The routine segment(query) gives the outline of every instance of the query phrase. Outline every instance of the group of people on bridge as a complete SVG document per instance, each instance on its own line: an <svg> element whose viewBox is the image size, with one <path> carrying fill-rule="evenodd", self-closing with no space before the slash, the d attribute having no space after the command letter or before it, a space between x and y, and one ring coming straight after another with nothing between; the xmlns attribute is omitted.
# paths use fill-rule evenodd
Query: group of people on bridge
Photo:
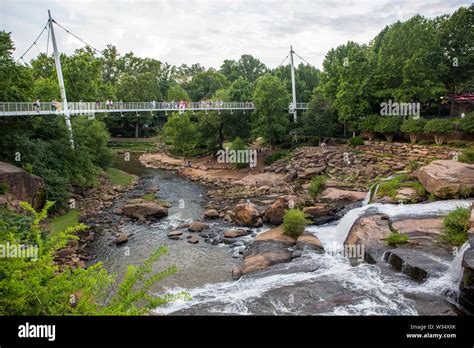
<svg viewBox="0 0 474 348"><path fill-rule="evenodd" d="M104 109L111 110L139 109L162 110L176 110L180 112L191 109L193 110L200 109L219 109L229 107L224 101L220 100L216 101L206 100L195 102L191 102L186 100L157 102L153 100L149 102L131 102L115 101L108 99L104 102L99 101L101 100L96 100L95 103L91 103L80 101L77 103L68 103L68 110L91 110L89 109L100 110ZM253 102L248 101L244 102L235 102L238 106L238 108L244 108L253 109L254 105ZM62 105L60 101L53 100L50 104L51 106L51 111L61 111ZM41 103L39 99L36 99L33 103L34 109L39 113L41 110Z"/></svg>

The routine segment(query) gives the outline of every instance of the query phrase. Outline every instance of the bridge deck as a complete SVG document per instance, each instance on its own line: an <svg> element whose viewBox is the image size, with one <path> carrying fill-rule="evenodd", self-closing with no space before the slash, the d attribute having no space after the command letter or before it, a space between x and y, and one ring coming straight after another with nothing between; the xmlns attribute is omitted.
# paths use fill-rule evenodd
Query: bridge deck
<svg viewBox="0 0 474 348"><path fill-rule="evenodd" d="M190 111L194 112L201 111L236 111L255 110L253 102L191 102L187 103L169 102L114 102L108 105L104 102L70 102L68 105L69 115L75 115L101 113L149 112L179 112ZM48 102L41 102L38 108L32 101L31 103L0 103L0 116L23 116L46 115L63 114L63 107L56 108ZM297 103L295 109L291 103L288 110L294 109L301 110L307 109L307 103Z"/></svg>

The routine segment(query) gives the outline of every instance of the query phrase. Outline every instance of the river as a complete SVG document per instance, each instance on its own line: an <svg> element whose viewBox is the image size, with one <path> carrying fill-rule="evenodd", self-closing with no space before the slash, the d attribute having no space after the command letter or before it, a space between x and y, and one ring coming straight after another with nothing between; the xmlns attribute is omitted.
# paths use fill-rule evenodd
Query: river
<svg viewBox="0 0 474 348"><path fill-rule="evenodd" d="M247 275L236 281L231 280L231 269L239 260L232 258L232 250L226 245L213 246L203 242L193 245L183 240L174 241L167 238L166 233L179 224L201 218L206 198L205 187L169 172L143 168L135 155L130 162L117 161L115 167L141 176L139 185L110 209L109 214L127 198L143 195L149 187L155 185L159 187L158 197L171 203L169 216L151 225L146 225L129 222L122 225L122 232L134 234L124 246L118 247L112 243L113 237L106 233L99 233L91 252L95 257L91 262L102 261L107 269L122 277L128 264L140 264L159 246L165 244L169 246L169 254L161 258L154 267L157 271L172 264L178 266L179 272L161 282L154 290L157 294L172 293L186 290L193 298L189 301L177 301L155 309L155 314L194 315L220 314L259 315L456 315L461 313L455 303L461 271L462 252L468 247L467 243L455 258L449 261L444 260L447 271L422 283L417 282L402 273L394 272L388 264L379 259L376 265L363 263L353 267L343 256L326 253L320 254L309 252L289 263L276 265L266 270ZM458 206L468 206L472 201L458 200L411 205L367 204L349 211L338 221L319 226L311 226L306 229L316 235L327 249L335 245L342 245L350 229L359 216L369 213L384 213L394 220L405 218L416 218L446 214ZM217 222L210 228L223 228Z"/></svg>
<svg viewBox="0 0 474 348"><path fill-rule="evenodd" d="M94 242L89 251L93 257L89 263L101 261L107 270L118 274L118 280L122 279L129 265L139 265L150 256L152 252L162 245L167 245L169 249L168 254L161 257L154 265L154 271L159 271L174 264L179 268L177 273L157 284L156 290L178 287L190 288L207 284L231 280L231 270L237 262L232 256L232 250L226 245L213 246L202 241L195 245L188 243L184 240L171 240L167 238L167 233L180 224L202 219L204 205L206 201L206 190L203 186L176 175L172 172L146 168L141 165L138 159L138 154L133 154L129 161L125 161L119 156L114 164L116 168L141 177L139 184L122 198L117 200L111 208L107 209L104 213L107 217L117 218L112 212L114 208L122 205L129 198L143 196L151 186L159 187L158 198L171 203L168 216L150 225L128 222L121 225L121 232L132 235L127 243L122 246L117 246L113 243L114 239L113 235L105 231L98 231Z"/></svg>

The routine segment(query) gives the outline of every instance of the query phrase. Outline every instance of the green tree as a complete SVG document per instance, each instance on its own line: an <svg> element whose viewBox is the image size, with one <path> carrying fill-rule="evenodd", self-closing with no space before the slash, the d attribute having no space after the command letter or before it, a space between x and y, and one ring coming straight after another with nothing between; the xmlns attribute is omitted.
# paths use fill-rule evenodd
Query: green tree
<svg viewBox="0 0 474 348"><path fill-rule="evenodd" d="M400 128L401 131L406 133L409 134L410 139L411 143L416 143L418 134L423 133L426 122L424 119L416 119L410 118L405 120L404 120Z"/></svg>
<svg viewBox="0 0 474 348"><path fill-rule="evenodd" d="M432 133L435 139L435 143L439 145L444 143L444 139L446 134L453 131L454 127L453 123L449 120L445 119L433 119L426 122L424 129L425 132Z"/></svg>
<svg viewBox="0 0 474 348"><path fill-rule="evenodd" d="M474 132L474 111L469 113L460 121L460 130L467 133L473 134Z"/></svg>
<svg viewBox="0 0 474 348"><path fill-rule="evenodd" d="M338 113L339 121L344 124L344 134L346 134L348 124L352 123L367 113L370 109L370 105L368 101L369 89L369 52L367 46L358 44L354 42L350 41L348 43L331 50L327 54L323 63L324 71L322 78L320 89L331 102Z"/></svg>
<svg viewBox="0 0 474 348"><path fill-rule="evenodd" d="M12 57L12 53L14 50L14 45L11 38L11 34L4 31L0 31L0 101L9 102L31 101L38 96L33 95L32 90L33 82L31 70L28 68L20 65L15 62Z"/></svg>
<svg viewBox="0 0 474 348"><path fill-rule="evenodd" d="M211 98L218 89L226 88L228 86L228 82L225 76L221 73L217 72L212 69L197 74L193 78L187 85L186 89L189 91L191 99L194 101L207 100Z"/></svg>
<svg viewBox="0 0 474 348"><path fill-rule="evenodd" d="M178 84L175 84L169 88L167 96L167 101L189 101L190 99L188 94L187 91Z"/></svg>
<svg viewBox="0 0 474 348"><path fill-rule="evenodd" d="M231 101L242 102L247 102L252 100L253 92L254 88L252 83L251 83L243 77L239 77L239 78L232 82L228 89L229 97Z"/></svg>
<svg viewBox="0 0 474 348"><path fill-rule="evenodd" d="M474 5L467 7L461 7L450 16L441 17L439 33L445 66L448 68L443 78L448 90L452 93L467 92L472 91L472 77L474 74L474 52L472 48L474 41L474 32L472 28L474 21ZM451 115L454 115L454 98L451 104Z"/></svg>
<svg viewBox="0 0 474 348"><path fill-rule="evenodd" d="M277 77L267 74L257 79L253 100L255 104L257 115L255 131L259 135L264 137L272 146L277 142L282 140L289 122L288 117L287 110L289 103L289 98L288 94L280 80Z"/></svg>
<svg viewBox="0 0 474 348"><path fill-rule="evenodd" d="M301 123L303 126L303 130L306 135L312 136L316 136L320 138L330 137L334 136L339 126L337 120L337 114L332 107L330 102L323 95L319 90L315 90L312 98L308 106L308 110L305 111L301 117Z"/></svg>
<svg viewBox="0 0 474 348"><path fill-rule="evenodd" d="M401 121L402 123L401 118L394 116L389 116L385 117L380 117L378 122L375 128L375 131L381 133L385 136L386 140L390 142L392 141L394 136L400 129Z"/></svg>
<svg viewBox="0 0 474 348"><path fill-rule="evenodd" d="M173 113L163 128L163 136L166 142L171 145L173 152L184 157L190 155L191 151L196 148L198 136L197 131L197 127L195 123L191 121L190 113L186 112L182 114Z"/></svg>
<svg viewBox="0 0 474 348"><path fill-rule="evenodd" d="M360 131L367 133L369 141L372 141L375 136L376 128L377 125L381 116L376 114L372 114L361 118L358 122L356 128Z"/></svg>
<svg viewBox="0 0 474 348"><path fill-rule="evenodd" d="M374 39L372 60L373 68L372 84L374 93L379 102L391 99L401 102L409 102L414 100L423 103L427 103L434 100L438 100L445 90L441 78L447 68L443 62L443 54L436 28L436 21L417 15L404 22L399 21L387 27Z"/></svg>

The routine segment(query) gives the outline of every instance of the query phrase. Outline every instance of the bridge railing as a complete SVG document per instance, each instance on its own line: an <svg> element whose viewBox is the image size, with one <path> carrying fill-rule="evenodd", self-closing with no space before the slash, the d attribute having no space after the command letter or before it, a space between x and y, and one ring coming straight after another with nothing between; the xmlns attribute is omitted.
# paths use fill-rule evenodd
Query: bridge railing
<svg viewBox="0 0 474 348"><path fill-rule="evenodd" d="M255 108L253 102L224 102L220 101L180 102L115 102L81 102L68 102L68 111L73 115L106 112L116 112L165 111L183 111L190 110L194 111L205 110L252 110ZM64 106L61 102L54 105L50 102L40 102L38 106L33 102L9 102L7 103L0 103L0 115L7 116L20 115L49 114L60 113L64 112ZM307 103L296 103L296 109L307 109ZM291 103L288 108L291 110L293 106Z"/></svg>

